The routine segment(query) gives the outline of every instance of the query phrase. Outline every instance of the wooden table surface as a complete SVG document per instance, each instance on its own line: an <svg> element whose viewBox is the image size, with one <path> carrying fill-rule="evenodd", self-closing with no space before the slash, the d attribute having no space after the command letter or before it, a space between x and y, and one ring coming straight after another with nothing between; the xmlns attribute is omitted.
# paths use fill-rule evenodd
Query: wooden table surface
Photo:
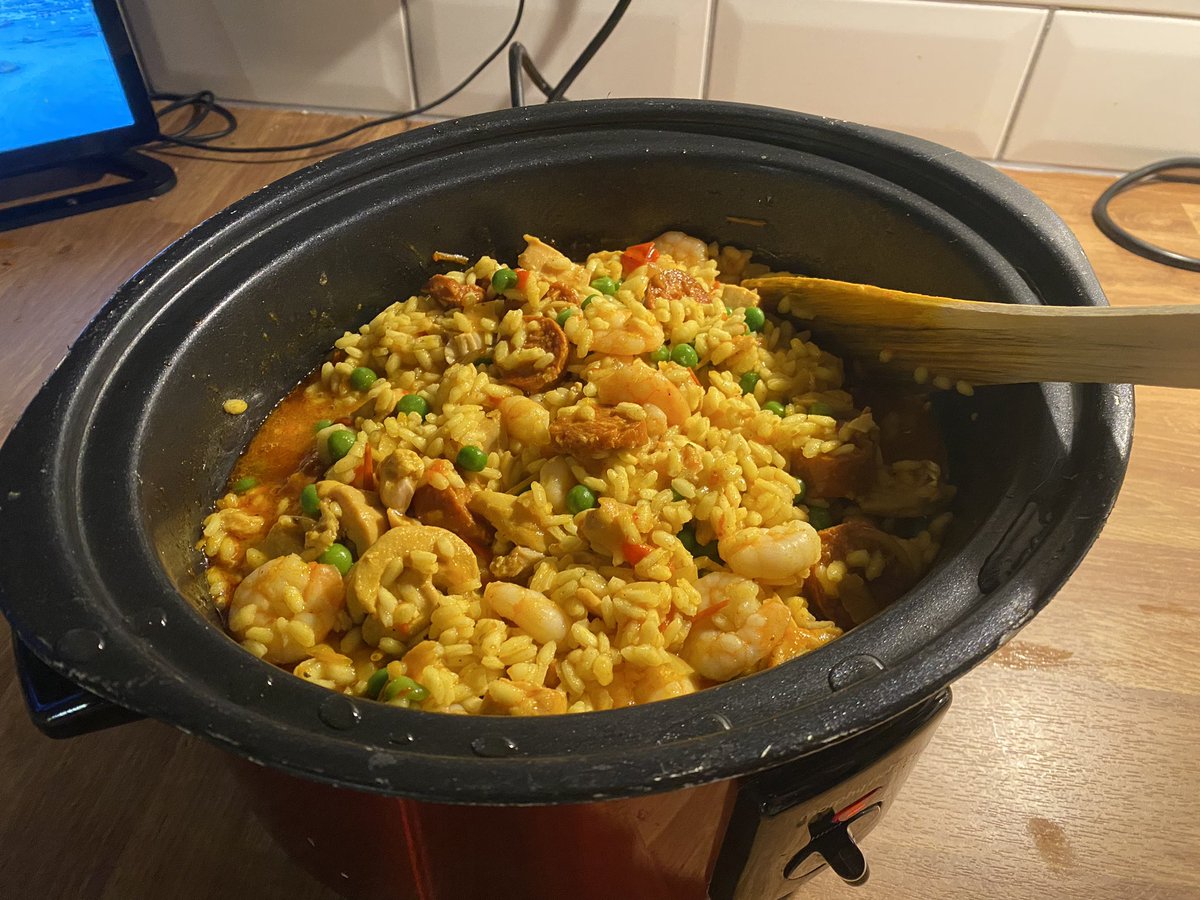
<svg viewBox="0 0 1200 900"><path fill-rule="evenodd" d="M813 881L802 896L897 900L959 897L1200 898L1200 538L1200 393L1139 387L1134 448L1126 482L1108 526L1083 564L1047 610L998 654L955 684L955 703L888 817L865 841L873 877L856 892L827 875ZM0 898L141 898L286 897L292 900L326 900L335 896L296 868L260 829L216 750L156 722L143 722L65 742L46 740L30 725L19 697L6 630L0 634ZM160 153L178 170L179 186L159 199L0 234L0 438L10 427L70 344L117 286L164 246L219 208L314 159L206 158L201 152ZM1102 237L1090 222L1089 208L1106 179L1076 174L1012 172L1059 213L1080 238L1111 301L1117 305L1200 302L1200 274L1158 266L1122 251ZM1200 256L1200 191L1161 185L1120 200L1116 212L1147 237ZM243 110L239 139L249 144L294 142L329 133L346 120L293 112Z"/></svg>

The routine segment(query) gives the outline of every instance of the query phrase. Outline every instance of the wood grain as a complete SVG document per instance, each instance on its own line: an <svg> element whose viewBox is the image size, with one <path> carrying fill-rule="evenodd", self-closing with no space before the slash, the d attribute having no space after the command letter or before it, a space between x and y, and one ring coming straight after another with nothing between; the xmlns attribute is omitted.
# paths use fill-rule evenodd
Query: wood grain
<svg viewBox="0 0 1200 900"><path fill-rule="evenodd" d="M1200 394L1163 388L1138 388L1135 443L1128 478L1108 527L1059 597L1001 653L957 683L955 703L890 813L864 843L874 873L868 885L854 892L825 875L809 883L803 897L873 900L985 897L1050 898L1200 898L1200 821L1193 811L1200 789L1200 642L1196 638L1200 573ZM7 636L0 638L0 896L126 900L258 897L329 900L336 896L295 867L255 821L220 753L198 740L149 721L59 744L40 737L28 723L14 682ZM0 435L4 434L70 344L118 284L184 230L243 195L312 160L281 159L231 162L191 153L164 155L179 170L179 187L157 200L0 235ZM1014 176L1049 202L1079 236L1111 300L1118 305L1199 303L1200 275L1156 266L1110 244L1092 227L1087 211L1107 180L1083 175L1016 172ZM1183 185L1157 185L1118 199L1114 213L1153 240L1193 254L1200 253L1199 198ZM346 120L291 112L241 110L245 142L293 142L328 133Z"/></svg>
<svg viewBox="0 0 1200 900"><path fill-rule="evenodd" d="M828 336L839 351L906 379L923 370L922 380L944 377L951 384L964 380L975 386L1037 382L1128 383L1200 389L1200 306L1186 304L1109 308L1003 304L911 293L875 286L813 277L778 275L746 280L742 286L757 290L765 303L808 322L819 344Z"/></svg>

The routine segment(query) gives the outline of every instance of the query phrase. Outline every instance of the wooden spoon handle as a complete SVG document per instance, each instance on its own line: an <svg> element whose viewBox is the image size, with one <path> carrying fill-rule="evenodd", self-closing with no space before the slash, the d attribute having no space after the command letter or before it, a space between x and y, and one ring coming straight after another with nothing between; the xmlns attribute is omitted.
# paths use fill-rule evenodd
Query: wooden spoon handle
<svg viewBox="0 0 1200 900"><path fill-rule="evenodd" d="M743 286L755 289L782 314L813 320L813 330L829 329L843 351L912 373L923 367L931 375L978 385L1043 381L1147 384L1200 389L1200 306L1187 305L1110 308L1020 305L940 298L842 282L794 277L770 277L745 281Z"/></svg>

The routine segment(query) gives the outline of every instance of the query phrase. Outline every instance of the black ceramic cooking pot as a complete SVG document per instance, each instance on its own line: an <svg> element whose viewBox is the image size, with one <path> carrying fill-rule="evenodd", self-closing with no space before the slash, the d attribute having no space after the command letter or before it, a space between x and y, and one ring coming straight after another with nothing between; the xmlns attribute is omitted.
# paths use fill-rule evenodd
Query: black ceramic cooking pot
<svg viewBox="0 0 1200 900"><path fill-rule="evenodd" d="M116 293L37 396L0 451L0 538L9 561L0 574L0 607L31 654L25 680L42 725L65 732L116 709L167 721L261 765L246 781L289 846L351 895L407 897L518 896L777 897L824 860L852 881L864 875L850 825L876 818L945 702L945 686L1005 642L1051 598L1097 536L1123 477L1131 431L1133 391L1125 385L1022 385L938 398L958 498L945 552L924 581L884 613L821 650L755 676L669 702L580 716L516 719L442 716L333 695L252 657L221 632L201 585L198 528L238 454L273 406L316 364L338 335L425 281L435 249L513 259L528 231L570 248L628 245L671 228L753 249L758 259L790 270L906 290L1005 302L1100 306L1106 302L1079 246L1061 221L1026 190L983 164L928 142L841 122L750 106L685 101L559 103L462 119L383 140L314 165L237 203L172 245ZM384 828L373 840L352 828L356 852L309 833L291 808L356 804ZM55 697L36 660L87 692ZM488 846L501 837L508 874L497 882ZM230 396L248 400L248 414L229 417L220 406Z"/></svg>

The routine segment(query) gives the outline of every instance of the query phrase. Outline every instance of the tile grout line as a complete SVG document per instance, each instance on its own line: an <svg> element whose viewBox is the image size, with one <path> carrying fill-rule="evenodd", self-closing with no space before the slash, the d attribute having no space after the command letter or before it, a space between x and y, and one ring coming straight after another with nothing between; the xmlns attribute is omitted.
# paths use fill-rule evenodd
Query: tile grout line
<svg viewBox="0 0 1200 900"><path fill-rule="evenodd" d="M702 66L700 82L700 99L709 99L709 94L712 65L712 59L715 43L715 36L718 0L708 0L708 20L706 24L705 47L702 60Z"/></svg>
<svg viewBox="0 0 1200 900"><path fill-rule="evenodd" d="M1021 83L1009 111L1004 130L996 147L995 159L1004 160L1017 119L1027 95L1037 64L1040 58L1055 16L1055 9L1047 10L1047 16L1030 55Z"/></svg>
<svg viewBox="0 0 1200 900"><path fill-rule="evenodd" d="M1088 0L1082 0L1077 4L1070 5L1052 6L1038 0L939 0L954 5L982 8L1019 9L1029 9L1052 12L1157 18L1177 19L1189 21L1200 17L1200 11L1165 11L1110 8L1099 8L1088 4Z"/></svg>
<svg viewBox="0 0 1200 900"><path fill-rule="evenodd" d="M409 76L411 109L416 109L420 104L420 99L416 74L412 21L408 6L408 0L398 0L405 36L408 70Z"/></svg>

